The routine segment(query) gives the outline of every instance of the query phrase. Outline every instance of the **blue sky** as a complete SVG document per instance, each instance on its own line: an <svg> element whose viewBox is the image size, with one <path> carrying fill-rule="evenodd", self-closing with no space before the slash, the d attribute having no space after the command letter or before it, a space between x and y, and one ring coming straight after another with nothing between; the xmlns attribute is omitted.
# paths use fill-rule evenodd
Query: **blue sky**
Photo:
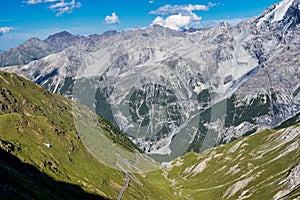
<svg viewBox="0 0 300 200"><path fill-rule="evenodd" d="M201 0L1 0L0 15L0 50L5 50L18 45L31 37L37 37L44 40L48 35L64 30L66 30L74 34L87 35L97 33L101 33L105 31L114 29L119 31L138 27L146 27L155 23L178 30L182 28L206 26L221 21L237 22L241 19L249 18L257 15L272 4L281 0L258 0L244 1L222 0L211 1Z"/></svg>

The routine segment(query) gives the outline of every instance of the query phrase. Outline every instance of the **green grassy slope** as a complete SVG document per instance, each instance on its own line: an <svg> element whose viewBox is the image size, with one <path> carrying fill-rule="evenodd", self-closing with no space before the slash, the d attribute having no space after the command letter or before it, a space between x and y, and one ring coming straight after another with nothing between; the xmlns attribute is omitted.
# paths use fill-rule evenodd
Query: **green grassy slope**
<svg viewBox="0 0 300 200"><path fill-rule="evenodd" d="M98 162L85 148L80 139L74 124L71 101L61 96L50 93L41 87L24 79L12 74L0 72L0 138L3 144L11 144L14 148L8 152L17 157L24 163L29 164L55 181L63 182L77 185L85 191L89 193L94 194L110 199L116 199L125 182L125 177L122 172L108 167ZM144 187L139 186L132 181L129 188L124 195L124 199L156 199L159 197L162 199L168 199L172 198L171 190L166 190L157 185L146 180L140 180L144 183ZM106 136L115 143L115 145L128 151L133 151L136 149L133 143L99 116L100 126L99 131L104 131ZM29 180L23 182L25 188L30 188L31 184ZM89 112L86 108L78 106L86 112ZM44 144L52 144L50 149ZM4 150L6 145L0 146ZM46 186L40 190L46 190ZM168 183L165 179L161 181ZM139 178L144 179L140 175Z"/></svg>
<svg viewBox="0 0 300 200"><path fill-rule="evenodd" d="M191 199L273 199L276 195L280 195L280 190L284 195L284 189L288 198L299 195L300 182L296 180L292 180L293 178L297 179L300 175L300 170L289 177L290 172L297 166L300 167L300 130L298 126L293 126L286 129L282 129L277 131L271 130L266 130L247 137L242 138L230 143L216 147L200 154L189 153L173 162L171 169L166 170L167 178L174 182L174 188L179 190L183 198L184 197ZM290 185L295 182L295 186Z"/></svg>

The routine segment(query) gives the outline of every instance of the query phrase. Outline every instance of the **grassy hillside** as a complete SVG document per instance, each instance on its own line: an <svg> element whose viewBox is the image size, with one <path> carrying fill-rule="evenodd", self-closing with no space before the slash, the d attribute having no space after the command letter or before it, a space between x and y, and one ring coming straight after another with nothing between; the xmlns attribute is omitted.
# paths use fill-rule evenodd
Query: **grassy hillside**
<svg viewBox="0 0 300 200"><path fill-rule="evenodd" d="M290 199L300 195L300 131L300 127L297 125L284 129L278 130L267 130L256 133L254 135L242 138L230 143L216 147L200 154L189 153L173 162L165 172L167 179L173 182L174 189L177 189L181 196L190 199L281 199L279 198Z"/></svg>
<svg viewBox="0 0 300 200"><path fill-rule="evenodd" d="M31 166L42 173L45 178L42 182L48 182L49 178L53 179L51 188L44 186L32 188L34 180L26 178L22 178L24 174L19 171L10 173L12 180L15 174L20 174L20 177L10 184L8 188L14 188L17 183L23 185L25 193L39 188L39 193L47 195L49 190L54 192L56 182L63 182L81 187L86 192L110 199L116 199L125 182L125 176L121 171L110 168L102 164L92 156L90 152L86 150L75 127L72 105L70 100L61 96L51 93L39 86L13 74L0 72L0 129L1 149L6 149L7 152L20 159L20 166L27 164ZM124 199L154 199L158 198L165 199L170 199L172 195L156 184L141 180L144 184L144 188L132 182L129 188L124 195ZM136 151L135 145L126 137L106 121L98 116L99 125L95 131L102 132L114 143L116 147L129 151ZM86 114L91 113L84 107L78 106ZM3 194L11 194L1 187ZM0 161L6 163L1 156ZM7 168L3 163L2 168ZM65 196L66 200L71 196ZM11 146L9 150L7 146ZM75 192L73 196L77 196ZM47 145L51 146L49 149Z"/></svg>

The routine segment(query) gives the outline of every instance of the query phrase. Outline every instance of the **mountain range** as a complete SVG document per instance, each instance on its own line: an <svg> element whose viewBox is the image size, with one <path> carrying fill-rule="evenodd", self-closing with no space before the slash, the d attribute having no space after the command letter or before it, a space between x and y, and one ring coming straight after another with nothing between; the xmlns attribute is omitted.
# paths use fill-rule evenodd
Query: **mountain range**
<svg viewBox="0 0 300 200"><path fill-rule="evenodd" d="M47 56L51 54L59 52L69 47L74 46L84 49L88 51L98 42L107 38L117 33L116 31L107 31L100 35L95 34L87 37L81 36L76 36L64 31L58 33L51 35L47 38L45 40L41 40L37 38L31 38L21 45L3 52L0 55L0 66L8 66L21 65L26 64L34 60L38 60Z"/></svg>
<svg viewBox="0 0 300 200"><path fill-rule="evenodd" d="M140 149L159 161L170 161L190 151L201 152L208 148L229 142L267 128L272 129L300 112L300 75L299 66L300 0L285 0L270 7L259 16L254 17L235 26L223 23L216 27L189 32L180 32L158 26L117 32L113 31L88 37L74 36L66 32L54 34L43 41L33 38L16 48L0 53L0 62L3 70L21 75L55 93L61 94L83 104L112 123L125 133Z"/></svg>

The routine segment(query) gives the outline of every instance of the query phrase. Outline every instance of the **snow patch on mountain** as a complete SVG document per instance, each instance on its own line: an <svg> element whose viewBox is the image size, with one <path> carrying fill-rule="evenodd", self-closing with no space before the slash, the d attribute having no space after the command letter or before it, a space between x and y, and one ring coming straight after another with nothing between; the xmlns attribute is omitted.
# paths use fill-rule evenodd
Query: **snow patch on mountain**
<svg viewBox="0 0 300 200"><path fill-rule="evenodd" d="M284 0L277 4L276 4L274 9L263 17L261 18L257 24L257 26L259 26L265 21L271 20L269 19L272 18L271 23L278 22L276 21L281 21L284 17L287 11L292 4L293 4L294 0Z"/></svg>

